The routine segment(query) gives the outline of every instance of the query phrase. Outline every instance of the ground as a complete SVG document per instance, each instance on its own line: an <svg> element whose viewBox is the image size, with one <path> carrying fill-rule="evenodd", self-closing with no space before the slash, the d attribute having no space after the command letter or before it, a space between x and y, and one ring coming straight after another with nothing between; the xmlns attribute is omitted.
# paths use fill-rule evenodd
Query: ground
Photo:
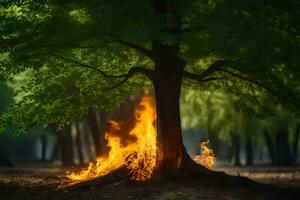
<svg viewBox="0 0 300 200"><path fill-rule="evenodd" d="M18 200L37 199L42 200L46 199L61 200L66 199L70 200L122 199L144 199L148 200L156 199L160 200L169 199L229 199L250 199L293 199L299 194L300 188L300 168L275 168L267 167L245 168L235 168L227 166L213 168L217 171L224 171L229 174L240 176L246 176L258 182L274 185L289 194L290 189L294 195L288 196L281 192L273 193L276 189L259 189L237 185L231 186L227 185L221 181L216 182L212 181L195 180L191 181L190 180L170 181L162 183L138 183L126 180L121 180L105 183L101 188L93 187L82 189L69 190L61 189L57 189L58 185L64 180L64 175L68 169L45 165L25 165L12 168L0 168L0 199L11 200Z"/></svg>

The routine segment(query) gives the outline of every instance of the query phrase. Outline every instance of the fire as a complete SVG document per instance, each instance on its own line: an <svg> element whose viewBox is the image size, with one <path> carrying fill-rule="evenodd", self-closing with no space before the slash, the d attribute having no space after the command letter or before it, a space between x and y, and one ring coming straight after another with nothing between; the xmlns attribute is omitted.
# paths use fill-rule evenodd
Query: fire
<svg viewBox="0 0 300 200"><path fill-rule="evenodd" d="M122 144L120 136L114 135L113 131L121 131L121 122L114 121L110 121L111 127L110 131L105 133L105 137L107 141L107 144L110 150L107 156L102 156L97 158L96 163L90 163L88 167L77 173L73 172L68 172L67 177L76 183L82 181L91 179L105 175L118 168L125 165L130 172L129 175L134 180L142 181L151 178L152 173L156 165L156 150L157 146L156 141L156 126L155 128L156 112L154 108L153 98L146 96L141 99L141 100L135 111L135 127L130 131L129 135L135 137L137 140L126 145Z"/></svg>
<svg viewBox="0 0 300 200"><path fill-rule="evenodd" d="M199 164L209 169L213 169L212 168L216 160L216 158L214 154L212 149L208 148L207 145L209 142L209 140L208 140L204 142L201 142L199 145L201 149L201 155L198 155L194 157L194 161Z"/></svg>

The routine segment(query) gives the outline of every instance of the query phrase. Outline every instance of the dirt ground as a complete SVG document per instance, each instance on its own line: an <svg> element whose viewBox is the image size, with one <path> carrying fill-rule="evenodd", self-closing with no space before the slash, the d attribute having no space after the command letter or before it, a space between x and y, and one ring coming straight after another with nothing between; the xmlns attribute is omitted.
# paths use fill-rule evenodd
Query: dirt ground
<svg viewBox="0 0 300 200"><path fill-rule="evenodd" d="M0 168L0 199L10 200L21 200L34 199L45 200L49 199L58 200L82 200L111 199L146 199L169 200L176 199L205 199L209 200L214 199L234 200L255 199L300 199L300 168L278 168L264 167L248 168L218 167L213 170L218 171L224 171L228 174L239 176L246 176L255 181L268 184L275 185L279 190L272 188L256 188L246 187L239 185L228 185L219 180L218 182L197 180L196 181L182 180L171 181L162 183L138 183L126 180L122 180L105 184L101 189L91 187L84 190L66 190L57 188L60 183L65 180L64 176L67 170L55 166L39 165L23 166L25 165L12 168Z"/></svg>

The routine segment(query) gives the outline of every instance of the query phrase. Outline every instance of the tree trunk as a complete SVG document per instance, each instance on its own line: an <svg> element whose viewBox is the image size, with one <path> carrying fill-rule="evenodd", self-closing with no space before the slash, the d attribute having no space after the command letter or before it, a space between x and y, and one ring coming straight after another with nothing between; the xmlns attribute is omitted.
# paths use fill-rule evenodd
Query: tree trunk
<svg viewBox="0 0 300 200"><path fill-rule="evenodd" d="M275 141L276 143L275 154L277 162L277 165L283 166L287 166L291 165L291 160L289 144L288 139L287 127L286 127L279 129L277 133L276 134Z"/></svg>
<svg viewBox="0 0 300 200"><path fill-rule="evenodd" d="M157 154L158 158L158 168L160 173L165 177L173 177L177 175L182 167L183 154L185 152L182 140L181 129L180 114L179 103L181 90L182 74L183 63L176 57L176 50L174 47L160 44L155 44L153 47L156 51L159 58L156 62L156 67L153 81L155 92L157 116L157 126L158 134L157 138L158 146L158 150Z"/></svg>
<svg viewBox="0 0 300 200"><path fill-rule="evenodd" d="M61 156L62 165L65 167L70 167L74 165L74 160L73 145L73 141L71 133L71 129L70 126L65 126L60 132L58 135L59 139L59 143Z"/></svg>
<svg viewBox="0 0 300 200"><path fill-rule="evenodd" d="M237 166L241 166L240 157L240 146L241 142L240 141L240 137L239 135L235 133L231 133L231 139L233 147L234 159L234 165Z"/></svg>
<svg viewBox="0 0 300 200"><path fill-rule="evenodd" d="M81 135L80 126L80 121L78 120L77 119L75 123L76 129L76 143L77 151L79 162L80 165L84 165L84 161L82 149Z"/></svg>
<svg viewBox="0 0 300 200"><path fill-rule="evenodd" d="M158 148L158 158L161 169L163 174L176 174L181 167L182 163L183 149L181 130L179 104L180 86L181 80L169 80L163 79L155 83L155 91L157 112Z"/></svg>
<svg viewBox="0 0 300 200"><path fill-rule="evenodd" d="M41 137L41 161L44 162L45 162L47 158L46 159L47 147L47 137L44 133Z"/></svg>
<svg viewBox="0 0 300 200"><path fill-rule="evenodd" d="M8 156L5 151L2 150L0 146L0 167L4 166L13 167L14 165L13 163Z"/></svg>
<svg viewBox="0 0 300 200"><path fill-rule="evenodd" d="M252 166L253 164L253 142L251 136L247 136L246 139L246 166Z"/></svg>
<svg viewBox="0 0 300 200"><path fill-rule="evenodd" d="M103 110L99 110L98 112L99 116L99 121L100 127L99 125L100 143L100 155L104 155L108 153L109 150L107 146L107 141L105 139L105 131L107 130L108 126L108 119L109 113Z"/></svg>
<svg viewBox="0 0 300 200"><path fill-rule="evenodd" d="M264 131L263 135L264 137L264 138L268 151L272 165L276 165L276 159L274 153L275 155L275 150L273 149L275 149L273 140L272 139L269 132L268 131Z"/></svg>
<svg viewBox="0 0 300 200"><path fill-rule="evenodd" d="M85 119L83 123L83 131L84 129L83 135L83 139L86 153L88 162L92 161L94 162L96 157L95 152L93 150L95 149L93 144L93 140L91 132L87 119Z"/></svg>
<svg viewBox="0 0 300 200"><path fill-rule="evenodd" d="M293 158L293 164L295 165L297 163L298 151L299 138L300 130L300 123L298 123L296 129L293 141L292 158L293 156L292 160Z"/></svg>
<svg viewBox="0 0 300 200"><path fill-rule="evenodd" d="M89 110L87 118L90 128L90 129L92 136L95 149L96 156L99 156L101 153L101 148L100 137L100 133L98 124L95 111L93 110Z"/></svg>
<svg viewBox="0 0 300 200"><path fill-rule="evenodd" d="M58 145L59 141L59 137L60 136L56 135L56 140L53 147L50 159L48 160L51 162L55 162L53 161L58 160L59 156L59 143Z"/></svg>

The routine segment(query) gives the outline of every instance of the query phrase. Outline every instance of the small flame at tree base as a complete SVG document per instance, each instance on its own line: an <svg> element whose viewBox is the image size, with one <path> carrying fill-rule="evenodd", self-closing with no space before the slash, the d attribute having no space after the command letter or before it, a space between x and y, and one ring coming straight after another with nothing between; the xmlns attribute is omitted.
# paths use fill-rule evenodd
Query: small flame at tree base
<svg viewBox="0 0 300 200"><path fill-rule="evenodd" d="M195 156L193 160L197 163L209 169L213 169L212 168L216 160L216 158L213 152L213 150L208 147L207 146L208 142L209 144L209 140L208 140L204 142L201 142L199 145L201 149L201 154L196 156Z"/></svg>

